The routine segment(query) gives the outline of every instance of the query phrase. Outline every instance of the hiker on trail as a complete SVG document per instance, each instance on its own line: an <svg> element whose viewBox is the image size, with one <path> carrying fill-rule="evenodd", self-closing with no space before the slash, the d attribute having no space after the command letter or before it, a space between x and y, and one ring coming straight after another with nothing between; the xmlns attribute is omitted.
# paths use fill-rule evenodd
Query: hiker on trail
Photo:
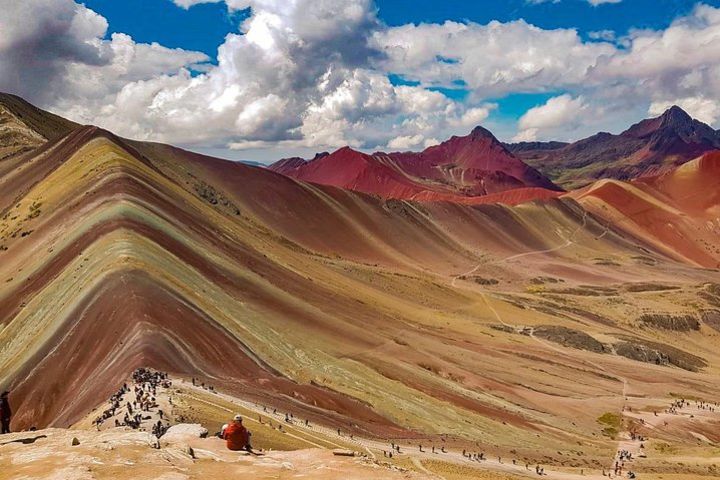
<svg viewBox="0 0 720 480"><path fill-rule="evenodd" d="M164 426L160 420L158 420L156 424L153 425L152 430L153 435L154 435L159 438L164 435L168 428Z"/></svg>
<svg viewBox="0 0 720 480"><path fill-rule="evenodd" d="M246 429L242 423L242 417L239 415L235 415L233 422L228 425L222 432L223 439L226 440L227 448L232 451L237 451L244 450L251 452L252 448L250 444L250 432Z"/></svg>
<svg viewBox="0 0 720 480"><path fill-rule="evenodd" d="M10 433L10 422L12 413L8 398L10 392L6 391L0 395L0 434Z"/></svg>

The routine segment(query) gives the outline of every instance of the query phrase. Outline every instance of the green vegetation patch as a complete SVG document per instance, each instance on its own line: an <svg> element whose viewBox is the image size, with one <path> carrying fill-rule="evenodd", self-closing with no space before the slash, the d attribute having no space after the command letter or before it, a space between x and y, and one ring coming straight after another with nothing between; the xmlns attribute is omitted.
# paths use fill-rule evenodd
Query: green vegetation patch
<svg viewBox="0 0 720 480"><path fill-rule="evenodd" d="M613 439L616 438L622 426L622 417L620 414L608 412L597 418L597 423L603 426L602 430L602 434Z"/></svg>

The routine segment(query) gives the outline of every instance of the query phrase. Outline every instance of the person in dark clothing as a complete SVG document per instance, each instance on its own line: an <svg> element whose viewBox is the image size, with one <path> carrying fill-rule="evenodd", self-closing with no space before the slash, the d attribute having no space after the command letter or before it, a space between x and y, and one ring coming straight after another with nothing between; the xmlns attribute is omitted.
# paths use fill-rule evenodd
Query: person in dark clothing
<svg viewBox="0 0 720 480"><path fill-rule="evenodd" d="M0 434L10 433L10 422L12 413L8 398L10 392L6 391L0 395Z"/></svg>

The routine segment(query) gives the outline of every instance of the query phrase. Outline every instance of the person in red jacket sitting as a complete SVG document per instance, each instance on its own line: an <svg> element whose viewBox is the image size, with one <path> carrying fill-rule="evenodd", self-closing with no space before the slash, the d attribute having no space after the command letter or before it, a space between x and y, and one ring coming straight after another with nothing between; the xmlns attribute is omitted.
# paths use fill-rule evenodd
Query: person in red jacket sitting
<svg viewBox="0 0 720 480"><path fill-rule="evenodd" d="M239 415L235 415L233 422L223 429L222 434L222 438L226 441L227 449L234 451L246 450L246 451L251 452L252 448L250 444L250 432L246 429L242 423L242 417Z"/></svg>

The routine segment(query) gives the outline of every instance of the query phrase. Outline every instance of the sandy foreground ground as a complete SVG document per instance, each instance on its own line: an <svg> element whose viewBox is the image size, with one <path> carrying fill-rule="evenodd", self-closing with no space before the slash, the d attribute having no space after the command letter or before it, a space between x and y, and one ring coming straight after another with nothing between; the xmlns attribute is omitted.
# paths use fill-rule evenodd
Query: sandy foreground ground
<svg viewBox="0 0 720 480"><path fill-rule="evenodd" d="M542 466L544 475L538 475L536 467L512 459L487 455L483 461L469 459L453 449L432 451L427 444L421 453L417 444L398 442L400 451L389 457L390 443L381 440L364 438L298 418L286 419L286 413L268 406L237 398L184 379L173 378L171 387L158 389L156 397L158 406L145 413L141 428L114 427L114 417L98 426L92 420L108 405L102 405L71 429L48 429L0 436L0 479L104 479L125 478L155 480L181 480L207 478L213 475L262 479L310 478L315 479L456 479L469 478L507 480L522 478L539 478L565 480L627 478L627 472L635 470L638 479L690 480L696 478L718 478L711 469L701 475L683 470L682 465L713 465L720 457L718 448L682 452L668 444L645 437L641 440L631 439L627 431L618 435L618 450L630 451L634 458L626 462L622 475L611 475L610 470L569 469L556 466ZM710 441L700 432L716 420L717 412L699 408L691 403L671 413L660 409L642 409L629 407L625 414L627 419L644 424L648 431L670 429L687 431L702 444ZM246 426L253 432L253 442L258 455L228 451L223 441L212 434L235 413L243 414ZM157 421L159 408L164 409L166 422L174 426L160 439L149 433L151 425ZM656 466L672 460L673 466L656 473L642 466L649 456Z"/></svg>
<svg viewBox="0 0 720 480"><path fill-rule="evenodd" d="M48 429L36 432L12 434L3 438L3 444L0 448L0 479L104 479L125 478L155 480L183 480L199 478L252 478L259 479L300 478L333 479L362 479L371 478L394 479L408 478L419 479L432 477L376 464L363 457L334 456L331 450L319 449L268 452L261 456L228 451L219 438L190 438L163 444L157 449L156 439L147 433L122 429L112 429L100 432L54 429ZM74 438L78 444L73 446Z"/></svg>

